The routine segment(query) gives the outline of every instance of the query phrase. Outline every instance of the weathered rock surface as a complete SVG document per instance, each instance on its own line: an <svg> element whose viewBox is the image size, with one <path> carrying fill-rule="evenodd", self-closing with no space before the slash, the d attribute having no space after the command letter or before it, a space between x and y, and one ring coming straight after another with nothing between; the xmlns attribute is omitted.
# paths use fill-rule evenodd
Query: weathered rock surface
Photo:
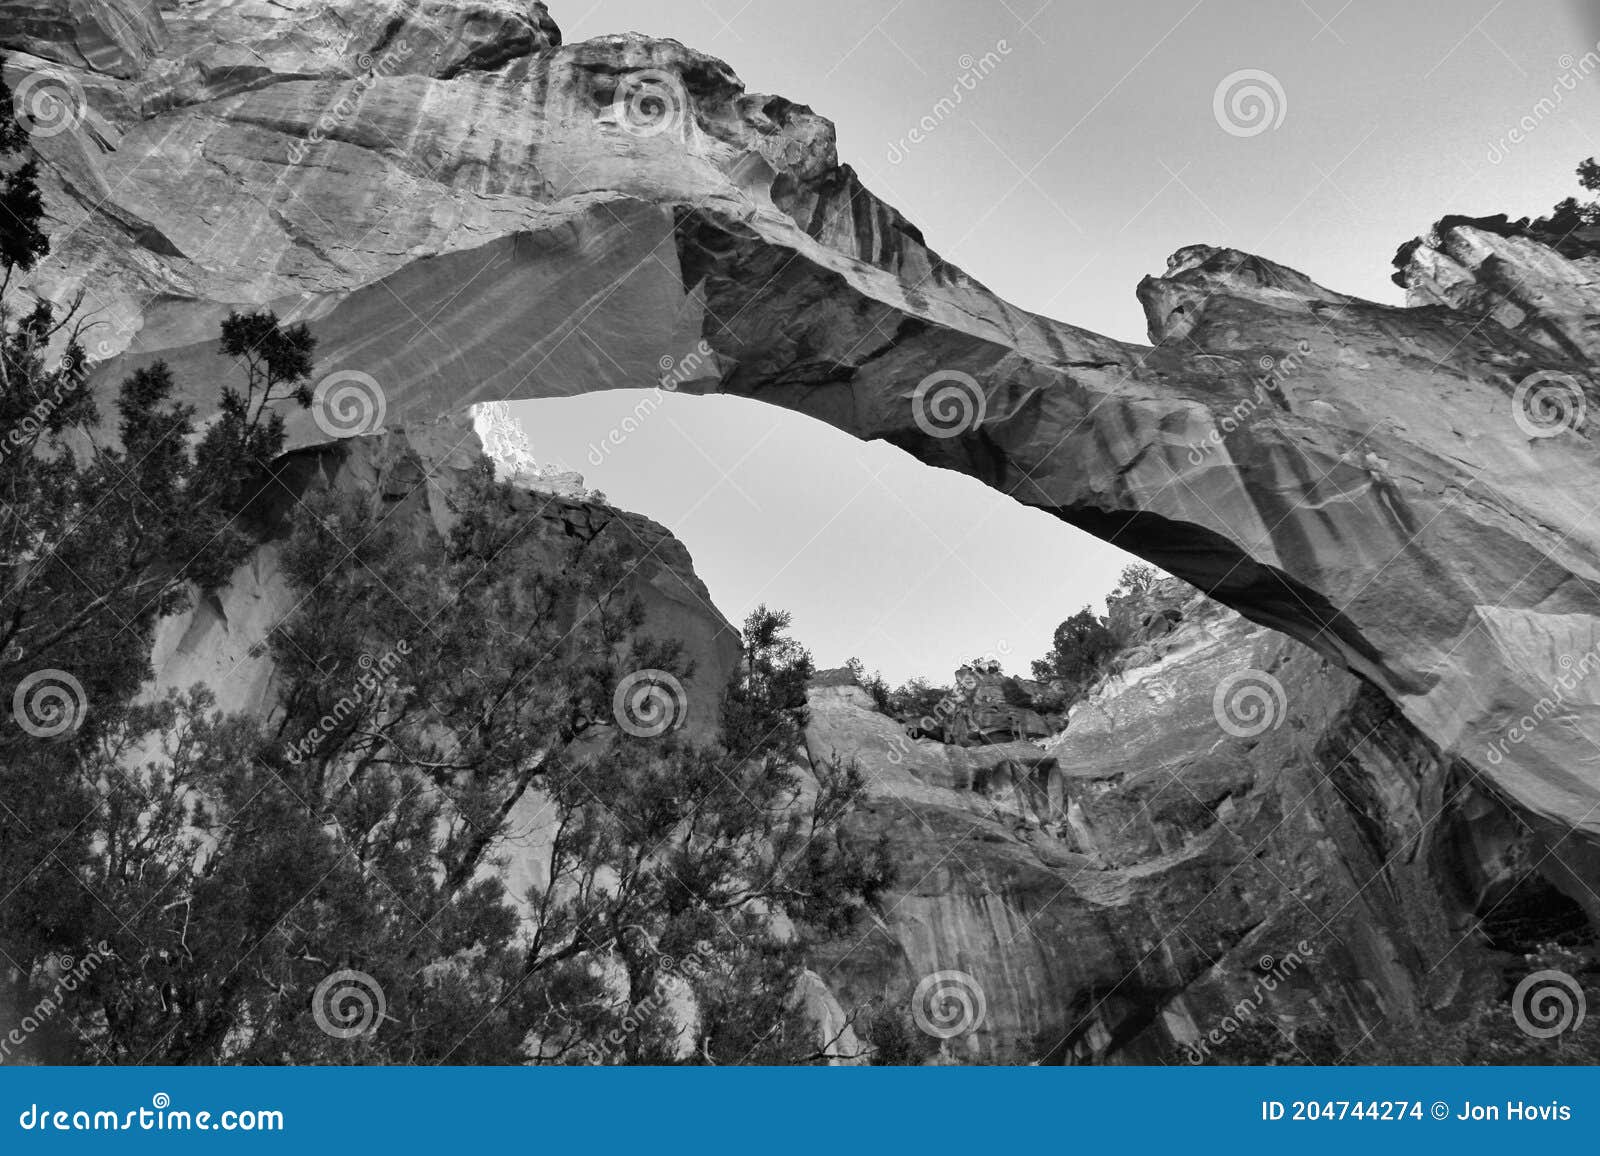
<svg viewBox="0 0 1600 1156"><path fill-rule="evenodd" d="M1450 258L1454 303L1505 293L1464 282L1507 281L1508 269L1536 269L1552 290L1542 322L1507 325L1445 308L1392 309L1338 295L1271 261L1199 245L1180 253L1164 276L1141 286L1154 347L1132 346L1016 310L929 250L916 230L838 163L831 126L806 108L746 91L725 64L672 42L629 35L566 46L539 5L444 3L424 6L198 2L147 20L152 31L107 74L65 69L83 85L92 114L75 130L41 138L57 252L32 286L57 298L86 289L109 360L100 381L159 354L192 382L216 376L212 335L230 305L270 303L313 321L325 366L363 371L382 385L391 424L480 402L652 384L663 357L680 357L703 340L716 351L704 375L684 388L740 393L802 410L865 438L884 438L1130 548L1370 680L1441 749L1468 759L1523 807L1554 822L1600 835L1600 683L1586 680L1565 697L1561 725L1535 728L1493 765L1485 754L1510 725L1546 696L1563 662L1599 647L1596 542L1580 480L1593 477L1593 424L1530 438L1513 418L1516 384L1539 371L1568 375L1585 397L1593 300L1538 246L1501 244L1487 263L1463 251ZM935 372L965 374L982 420L958 422L954 437L928 434L917 386ZM27 53L55 34L37 21L7 21L0 40ZM75 3L70 36L113 24L110 0ZM20 82L37 58L13 53L7 77Z"/></svg>
<svg viewBox="0 0 1600 1156"><path fill-rule="evenodd" d="M1396 310L1340 295L1261 257L1195 245L1140 287L1153 345L1133 346L1017 310L941 259L837 157L830 123L783 98L748 93L725 64L675 43L627 35L567 46L541 4L203 0L159 9L147 0L0 0L0 39L12 88L46 69L81 91L84 115L65 131L37 135L55 250L27 286L60 301L84 291L100 390L158 356L201 398L217 385L216 325L230 308L267 304L313 324L324 369L368 374L382 389L371 416L393 432L332 447L310 415L290 420L309 483L361 485L438 518L429 474L468 434L433 421L481 402L650 385L704 342L713 352L685 390L734 392L803 411L863 438L883 438L1138 552L1248 616L1185 603L1052 743L963 750L913 741L847 685L817 689L808 749L858 758L874 776L873 824L893 839L906 875L878 930L816 969L843 1007L943 968L966 970L984 984L990 1013L978 1032L948 1045L965 1059L1171 1059L1251 977L1260 956L1313 947L1282 1014L1332 1022L1351 1043L1382 1016L1447 1005L1483 985L1478 914L1548 909L1521 891L1534 875L1592 912L1600 819L1600 609L1593 422L1530 431L1518 386L1539 373L1571 382L1571 409L1593 402L1597 304L1590 258L1463 225L1410 254L1414 308ZM239 705L270 693L270 676L248 654L283 599L268 546L218 601L167 627L157 654L167 680L233 678ZM630 533L663 563L644 591L654 630L689 639L708 681L725 672L735 640L662 530L603 506L542 496L550 534ZM1280 722L1249 738L1221 731L1212 705L1219 681L1248 670L1270 673L1284 689ZM918 391L937 373L948 403ZM414 454L441 427L446 445Z"/></svg>
<svg viewBox="0 0 1600 1156"><path fill-rule="evenodd" d="M219 710L269 712L275 704L271 662L260 646L298 602L277 565L280 547L301 496L323 488L369 495L385 510L386 522L419 536L446 533L455 520L446 499L472 466L481 446L465 420L447 420L429 425L344 440L290 453L281 465L282 485L260 513L263 544L217 596L160 625L153 654L158 693L204 681L217 696ZM716 611L684 545L654 521L589 500L536 490L518 492L516 511L528 521L517 547L542 565L555 567L569 545L612 541L633 567L624 593L639 600L645 621L640 633L663 641L680 640L692 673L683 680L687 698L683 726L688 735L705 742L716 733L721 696L740 652L739 633ZM413 607L420 630L427 610Z"/></svg>
<svg viewBox="0 0 1600 1156"><path fill-rule="evenodd" d="M848 751L869 775L873 802L864 824L889 836L902 873L875 929L838 947L819 972L848 1007L885 995L904 1000L923 977L953 970L971 975L986 997L984 1021L944 1045L952 1059L998 1062L1181 1062L1267 974L1283 974L1259 1013L1293 1032L1301 1025L1330 1030L1357 1062L1367 1033L1392 1018L1440 1017L1493 991L1501 957L1560 935L1593 936L1579 904L1552 892L1559 857L1460 766L1445 762L1375 690L1302 645L1249 622L1181 584L1170 581L1113 609L1138 625L1121 667L1074 710L1068 729L1051 743L989 753L1018 769L1000 784L984 780L983 752L906 740L859 689L823 685L812 692L811 754ZM1228 1060L1227 1043L1211 1046L1207 1059Z"/></svg>

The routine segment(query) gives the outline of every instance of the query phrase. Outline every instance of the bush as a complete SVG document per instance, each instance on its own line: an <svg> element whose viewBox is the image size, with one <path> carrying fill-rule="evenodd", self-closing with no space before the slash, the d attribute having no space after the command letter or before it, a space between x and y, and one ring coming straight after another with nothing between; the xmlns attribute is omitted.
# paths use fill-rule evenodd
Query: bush
<svg viewBox="0 0 1600 1156"><path fill-rule="evenodd" d="M1109 669L1112 659L1120 649L1118 641L1107 624L1087 606L1056 628L1051 652L1032 664L1033 676L1040 681L1057 682L1062 686L1066 706L1078 700L1101 674Z"/></svg>

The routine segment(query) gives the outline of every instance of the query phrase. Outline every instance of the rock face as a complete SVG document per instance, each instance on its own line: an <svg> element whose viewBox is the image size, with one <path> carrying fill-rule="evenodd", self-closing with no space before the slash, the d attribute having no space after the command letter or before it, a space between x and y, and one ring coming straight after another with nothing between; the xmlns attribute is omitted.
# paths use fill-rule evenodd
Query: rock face
<svg viewBox="0 0 1600 1156"><path fill-rule="evenodd" d="M1176 581L1112 607L1133 632L1120 669L1074 709L1067 731L1048 743L967 749L908 739L856 687L831 685L812 690L811 757L848 752L870 777L873 803L863 823L890 839L902 874L875 930L841 945L820 972L847 1008L887 994L901 999L928 975L962 972L983 995L983 1022L943 1045L949 1059L995 1062L1203 1062L1228 1059L1228 1044L1206 1040L1268 976L1275 981L1259 1012L1296 1033L1301 1026L1329 1034L1355 1063L1374 1059L1359 1049L1370 1032L1392 1018L1448 1016L1454 1006L1492 991L1503 959L1561 935L1592 936L1584 911L1527 866L1555 874L1544 844L1462 769L1442 759L1375 690L1302 645L1250 622Z"/></svg>
<svg viewBox="0 0 1600 1156"><path fill-rule="evenodd" d="M1589 758L1600 735L1600 681L1582 678L1560 700L1561 726L1520 727L1572 662L1597 652L1596 539L1576 492L1594 467L1591 423L1527 433L1519 382L1558 373L1575 406L1594 392L1586 351L1595 312L1578 267L1531 244L1498 244L1489 263L1454 233L1428 277L1487 312L1508 271L1534 267L1559 293L1514 304L1544 319L1511 326L1450 308L1393 309L1345 297L1265 259L1198 245L1140 287L1154 347L1130 346L1012 308L926 247L918 231L838 164L831 125L801 105L746 92L727 65L675 43L622 35L566 46L540 4L237 4L206 0L144 15L113 64L69 67L69 44L98 45L96 28L121 27L111 0L77 0L59 20L7 20L3 35L13 87L41 68L42 37L89 110L76 126L35 139L48 171L58 247L32 286L58 299L83 288L100 321L101 382L159 354L187 381L213 380L215 322L230 305L269 304L314 322L328 368L364 372L380 383L389 423L430 419L477 402L649 385L704 342L712 354L686 389L740 393L801 410L864 438L883 438L1119 543L1368 679L1440 748L1465 758L1532 814L1600 835L1600 781ZM320 437L303 417L295 436Z"/></svg>
<svg viewBox="0 0 1600 1156"><path fill-rule="evenodd" d="M906 878L876 933L817 972L845 1007L896 982L955 968L983 983L989 1017L947 1048L970 1059L1167 1059L1249 980L1261 956L1303 955L1304 987L1285 980L1284 1014L1334 1023L1346 1039L1399 1010L1448 1006L1483 967L1473 917L1507 908L1541 920L1516 868L1592 908L1600 823L1600 541L1593 527L1596 296L1593 259L1528 237L1457 224L1410 250L1405 272L1416 307L1399 310L1343 296L1269 260L1211 246L1188 247L1139 287L1152 345L1129 345L1015 309L942 259L838 159L830 123L784 98L748 93L726 64L676 43L626 35L567 45L541 3L204 0L160 8L148 0L0 0L0 41L13 90L55 95L31 110L55 249L25 287L61 301L84 292L99 391L157 357L209 398L219 378L216 326L230 308L268 305L313 325L324 370L371 383L353 439L331 450L328 408L290 420L307 473L369 488L410 483L418 515L437 516L426 481L471 435L438 419L486 402L655 385L669 366L683 390L750 395L902 447L1137 552L1245 616L1194 599L1138 612L1146 649L1078 711L1060 740L961 750L910 740L849 684L818 687L808 749L855 756L874 774L874 822L899 848ZM243 657L277 598L269 546L220 602L168 627L159 657L168 678L213 677L219 653ZM662 633L692 636L708 680L728 668L732 636L671 543L649 607ZM660 546L665 532L595 503L545 496L552 533L628 533ZM1255 735L1219 730L1216 691L1249 671L1263 673L1275 723ZM243 665L244 693L261 693L271 673Z"/></svg>
<svg viewBox="0 0 1600 1156"><path fill-rule="evenodd" d="M277 567L280 544L297 501L309 491L329 488L369 496L384 509L386 523L419 535L446 534L454 521L447 499L474 463L480 447L467 422L457 419L303 449L286 456L281 475L285 483L261 515L262 545L218 595L161 624L153 654L158 693L203 682L217 695L219 710L268 711L274 702L272 666L259 645L298 601ZM531 488L516 495L518 512L527 514L527 528L517 543L546 565L554 565L567 545L612 541L634 566L624 593L638 599L646 621L640 632L662 641L681 640L692 673L683 680L687 699L685 732L703 742L714 736L718 721L717 705L741 651L738 633L715 608L682 543L653 521L589 500Z"/></svg>

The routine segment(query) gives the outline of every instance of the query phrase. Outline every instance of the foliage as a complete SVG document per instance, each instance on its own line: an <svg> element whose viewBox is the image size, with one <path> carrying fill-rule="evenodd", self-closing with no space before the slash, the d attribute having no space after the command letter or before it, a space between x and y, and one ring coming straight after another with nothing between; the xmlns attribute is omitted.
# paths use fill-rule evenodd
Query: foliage
<svg viewBox="0 0 1600 1156"><path fill-rule="evenodd" d="M0 77L0 164L8 169L0 177L0 269L5 270L0 282L0 294L8 287L14 269L27 273L49 250L49 242L43 228L44 207L37 183L37 162L31 157L19 162L12 159L26 150L29 138L22 124L8 114L13 107L13 95L8 85ZM5 57L0 53L0 69Z"/></svg>
<svg viewBox="0 0 1600 1156"><path fill-rule="evenodd" d="M885 714L893 715L895 711L894 693L880 672L867 673L863 662L858 657L852 657L847 660L846 665L862 688L870 695L877 710Z"/></svg>
<svg viewBox="0 0 1600 1156"><path fill-rule="evenodd" d="M77 681L87 707L55 742L0 728L0 951L0 1014L32 1007L62 958L107 945L68 1009L26 1040L26 1057L64 1062L771 1062L815 1059L819 1040L794 992L812 938L844 933L893 878L885 846L855 836L850 820L865 787L858 768L830 759L796 767L812 663L783 612L761 607L745 623L743 658L724 693L716 736L636 738L616 725L614 694L631 671L693 679L680 647L641 636L642 610L627 594L635 563L612 539L535 533L534 515L483 461L455 493L449 533L397 517L379 494L311 492L297 506L280 553L295 605L263 644L274 670L272 713L227 715L203 686L145 701L155 624L218 589L262 540L255 508L282 465L282 404L308 404L315 338L269 312L229 314L219 348L242 374L202 433L163 363L131 372L116 393L117 445L102 445L73 313L0 300L0 649L0 698L45 667ZM6 282L44 251L37 201L18 195L5 237ZM371 986L361 1031L330 1031L346 1022L349 975ZM515 848L532 886L507 892L510 838L546 833ZM12 170L7 189L30 187L26 166ZM0 155L24 143L7 122Z"/></svg>
<svg viewBox="0 0 1600 1156"><path fill-rule="evenodd" d="M1120 573L1115 593L1120 594L1142 593L1150 589L1159 578L1159 572L1152 566L1136 563L1125 566Z"/></svg>
<svg viewBox="0 0 1600 1156"><path fill-rule="evenodd" d="M1576 197L1567 197L1556 205L1548 216L1542 217L1533 222L1531 227L1537 231L1566 235L1578 229L1600 225L1600 200L1579 201ZM1600 192L1600 165L1595 158L1588 158L1580 163L1576 171L1581 187L1590 192Z"/></svg>
<svg viewBox="0 0 1600 1156"><path fill-rule="evenodd" d="M1052 649L1047 655L1031 664L1034 677L1042 681L1058 682L1063 688L1066 704L1073 702L1107 669L1119 649L1119 643L1107 624L1087 606L1058 626L1054 634Z"/></svg>

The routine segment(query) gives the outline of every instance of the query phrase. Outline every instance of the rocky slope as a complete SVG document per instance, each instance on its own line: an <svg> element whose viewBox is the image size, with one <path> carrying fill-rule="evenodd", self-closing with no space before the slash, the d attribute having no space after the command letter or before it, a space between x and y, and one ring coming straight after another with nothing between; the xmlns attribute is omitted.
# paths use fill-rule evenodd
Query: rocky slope
<svg viewBox="0 0 1600 1156"><path fill-rule="evenodd" d="M1067 729L1053 741L969 750L909 738L854 685L822 685L812 691L811 754L848 753L870 774L873 802L867 824L891 837L903 873L873 932L842 945L821 972L847 1007L884 997L903 998L923 976L960 971L983 993L986 1014L975 1030L944 1043L947 1058L995 1062L1204 1062L1229 1059L1228 1041L1197 1050L1254 990L1262 1015L1289 1031L1317 1028L1359 1063L1369 1032L1420 1016L1445 1018L1498 991L1500 967L1549 940L1591 941L1589 917L1560 887L1584 894L1537 834L1462 765L1443 758L1376 691L1314 652L1171 580L1113 607L1128 645L1120 667L1074 710ZM1263 1000L1261 980L1281 979Z"/></svg>
<svg viewBox="0 0 1600 1156"><path fill-rule="evenodd" d="M1132 346L1015 309L942 259L838 159L829 122L779 97L748 93L728 65L673 42L622 35L568 45L541 3L265 0L0 0L0 48L43 164L54 251L26 287L61 301L84 293L100 390L157 356L209 397L218 377L216 323L233 307L267 304L314 325L329 403L290 425L308 471L382 490L434 517L428 472L472 444L462 416L472 404L626 387L733 392L801 410L864 438L884 438L1142 554L1245 616L1185 600L1177 630L1146 644L1046 750L1026 744L963 750L909 740L848 684L816 688L810 752L846 751L874 773L875 821L901 848L907 878L878 931L819 971L844 1005L944 967L972 973L989 997L985 1027L946 1046L970 1058L1168 1058L1248 979L1250 961L1310 946L1317 982L1289 986L1285 1015L1328 1019L1352 1040L1384 1016L1451 1004L1484 966L1475 917L1509 909L1559 923L1594 900L1600 818L1599 542L1584 495L1592 485L1596 291L1590 258L1461 223L1413 248L1405 271L1416 307L1398 310L1346 297L1261 257L1195 245L1139 287L1153 344ZM235 679L245 702L271 679L248 655L280 595L268 547L224 598L163 635L164 676ZM690 635L707 679L724 669L731 638L673 543L652 586L662 631ZM1218 681L1248 670L1272 674L1277 724L1245 737L1217 729ZM548 498L551 533L630 531L654 547L663 533L593 501Z"/></svg>

